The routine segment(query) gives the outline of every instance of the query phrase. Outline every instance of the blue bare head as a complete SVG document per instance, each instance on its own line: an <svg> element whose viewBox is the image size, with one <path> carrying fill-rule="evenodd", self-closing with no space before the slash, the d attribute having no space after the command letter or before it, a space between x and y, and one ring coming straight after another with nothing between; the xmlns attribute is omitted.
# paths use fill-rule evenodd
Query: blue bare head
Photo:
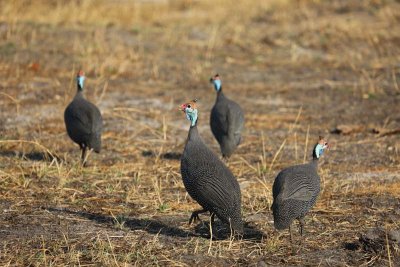
<svg viewBox="0 0 400 267"><path fill-rule="evenodd" d="M191 123L191 126L195 126L197 122L198 116L198 112L196 106L197 99L196 99L181 105L180 110L184 112L187 118Z"/></svg>
<svg viewBox="0 0 400 267"><path fill-rule="evenodd" d="M326 142L322 136L319 137L319 141L315 146L313 152L313 159L319 159L320 157L323 153L325 149L329 148L329 146L327 142Z"/></svg>
<svg viewBox="0 0 400 267"><path fill-rule="evenodd" d="M81 69L78 73L76 78L77 80L78 91L79 91L83 90L85 77L84 74L84 73Z"/></svg>
<svg viewBox="0 0 400 267"><path fill-rule="evenodd" d="M213 75L215 76L210 78L210 83L212 83L213 84L215 89L217 92L221 90L222 86L222 84L219 74L215 74L217 75Z"/></svg>

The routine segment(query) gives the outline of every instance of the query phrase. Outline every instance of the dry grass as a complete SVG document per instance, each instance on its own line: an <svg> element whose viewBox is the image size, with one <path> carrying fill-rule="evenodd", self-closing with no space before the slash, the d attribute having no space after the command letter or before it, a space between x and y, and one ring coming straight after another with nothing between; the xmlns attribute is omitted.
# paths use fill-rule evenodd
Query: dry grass
<svg viewBox="0 0 400 267"><path fill-rule="evenodd" d="M400 27L400 3L391 0L349 1L206 1L104 1L100 0L62 1L1 1L0 6L0 116L0 264L6 266L42 266L83 265L117 266L137 265L210 266L236 265L339 266L395 266L400 259L399 244L390 240L389 231L399 229L400 183L399 135L378 137L367 130L375 126L391 129L399 128L400 118L398 112L399 95ZM177 105L195 97L200 99L200 132L213 151L219 151L210 133L207 120L215 96L207 81L216 72L221 73L227 95L240 103L246 112L246 127L243 144L228 164L242 186L244 218L248 221L244 240L210 240L206 238L208 225L187 226L190 212L198 207L185 192L179 170L179 159L187 132L187 122L177 110ZM271 211L271 188L275 174L285 166L303 162L318 135L326 135L334 147L325 156L319 171L323 190L316 206L306 219L306 234L301 245L290 246L287 232L274 232ZM75 91L74 76L79 67L87 73L86 96L100 107L105 121L104 148L101 154L90 154L88 168L80 168L78 148L66 136L62 114ZM368 228L385 228L386 237L377 252L362 246L349 249ZM345 136L328 133L338 124L366 125L364 132Z"/></svg>

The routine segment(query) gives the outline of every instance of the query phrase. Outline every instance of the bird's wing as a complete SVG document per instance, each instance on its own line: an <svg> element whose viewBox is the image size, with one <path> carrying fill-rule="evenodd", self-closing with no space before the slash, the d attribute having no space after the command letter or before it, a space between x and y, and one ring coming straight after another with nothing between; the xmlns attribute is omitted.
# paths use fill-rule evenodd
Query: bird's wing
<svg viewBox="0 0 400 267"><path fill-rule="evenodd" d="M92 124L92 132L95 133L101 132L102 130L103 125L102 116L97 106L90 102L87 103L89 103L88 106L90 106L90 110L88 110L88 115Z"/></svg>
<svg viewBox="0 0 400 267"><path fill-rule="evenodd" d="M227 115L228 133L236 139L239 139L236 141L240 141L241 132L242 132L244 124L244 117L243 112L238 104L232 101L229 103Z"/></svg>
<svg viewBox="0 0 400 267"><path fill-rule="evenodd" d="M310 182L310 180L307 175L302 171L300 171L298 172L291 173L290 179L285 179L283 184L283 188L282 195L284 199L293 199L303 201L310 201L315 193L315 189Z"/></svg>
<svg viewBox="0 0 400 267"><path fill-rule="evenodd" d="M288 193L287 198L290 199L294 199L298 200L307 201L311 200L314 194L312 189L309 188L308 185L304 184L301 184L300 187L298 187Z"/></svg>
<svg viewBox="0 0 400 267"><path fill-rule="evenodd" d="M65 120L69 122L67 123L74 128L77 131L83 134L91 134L91 122L90 118L86 112L81 112L85 109L78 109L72 106L70 106L66 109L65 114Z"/></svg>
<svg viewBox="0 0 400 267"><path fill-rule="evenodd" d="M226 166L210 151L206 148L198 148L195 155L190 156L186 159L191 166L191 168L186 168L184 172L187 177L190 177L196 188L196 200L202 205L210 206L221 209L227 209L236 203L240 202L240 189L236 179ZM194 158L196 155L197 159Z"/></svg>
<svg viewBox="0 0 400 267"><path fill-rule="evenodd" d="M198 196L199 202L203 202L203 201L214 208L217 208L222 210L231 208L234 205L240 202L240 194L241 193L237 194L238 189L234 185L234 181L230 181L230 179L225 179L229 177L219 176L222 174L217 172L215 167L207 166L208 173L214 173L214 175L209 175L207 178L209 179L202 179L199 183L199 187ZM232 177L230 178L237 179Z"/></svg>
<svg viewBox="0 0 400 267"><path fill-rule="evenodd" d="M214 106L214 107L211 112L211 120L210 122L212 130L218 133L219 134L227 135L229 130L229 121L227 109L220 105L217 106Z"/></svg>

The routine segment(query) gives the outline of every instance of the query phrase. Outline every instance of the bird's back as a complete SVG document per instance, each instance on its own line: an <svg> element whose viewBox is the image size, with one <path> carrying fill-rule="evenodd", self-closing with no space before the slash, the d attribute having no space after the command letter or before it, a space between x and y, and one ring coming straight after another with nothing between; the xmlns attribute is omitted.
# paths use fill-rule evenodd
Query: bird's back
<svg viewBox="0 0 400 267"><path fill-rule="evenodd" d="M181 159L181 171L184 184L190 196L200 204L204 208L215 213L219 218L227 223L231 220L235 230L242 231L241 210L241 196L239 184L236 179L230 171L210 149L206 146L198 135L197 128L194 131L192 128Z"/></svg>
<svg viewBox="0 0 400 267"><path fill-rule="evenodd" d="M235 102L227 98L220 92L218 96L215 104L211 111L210 122L211 129L213 134L221 146L221 150L224 156L230 156L236 148L240 143L241 139L241 132L243 128L244 124L244 114L240 106Z"/></svg>
<svg viewBox="0 0 400 267"><path fill-rule="evenodd" d="M101 114L98 108L92 103L86 100L78 93L73 100L67 107L64 113L64 118L68 134L72 140L80 145L84 145L94 149L96 152L100 152L101 148L101 137L102 127L103 123Z"/></svg>
<svg viewBox="0 0 400 267"><path fill-rule="evenodd" d="M294 219L297 219L302 217L314 206L320 190L320 180L315 166L311 164L301 164L303 165L298 165L287 168L281 171L276 178L273 185L273 203L272 207L274 218L274 224L277 229L284 229L288 227Z"/></svg>

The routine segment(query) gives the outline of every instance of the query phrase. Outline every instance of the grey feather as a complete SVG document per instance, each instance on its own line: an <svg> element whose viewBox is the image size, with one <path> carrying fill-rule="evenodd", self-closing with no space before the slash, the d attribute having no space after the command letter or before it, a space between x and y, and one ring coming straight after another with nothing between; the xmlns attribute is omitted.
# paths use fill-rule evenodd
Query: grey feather
<svg viewBox="0 0 400 267"><path fill-rule="evenodd" d="M302 219L315 204L320 191L320 178L317 172L317 164L318 160L314 159L312 162L287 168L281 171L276 178L273 185L273 202L272 207L274 219L274 226L278 229L287 229L295 219Z"/></svg>
<svg viewBox="0 0 400 267"><path fill-rule="evenodd" d="M226 223L231 223L232 229L241 234L243 230L243 223L241 217L241 194L239 185L236 179L231 172L219 158L206 146L201 138L195 125L190 128L187 142L181 160L181 172L184 185L190 196L202 206L204 210L214 214L222 221Z"/></svg>
<svg viewBox="0 0 400 267"><path fill-rule="evenodd" d="M213 134L220 146L221 152L224 157L230 157L241 141L241 133L243 129L244 125L244 115L243 111L239 105L235 102L227 98L223 93L221 88L217 93L217 98L215 104L212 109L210 117L210 126Z"/></svg>
<svg viewBox="0 0 400 267"><path fill-rule="evenodd" d="M72 102L66 107L64 114L64 119L66 127L67 132L69 136L74 142L78 144L83 151L87 148L92 149L98 154L101 150L101 137L103 122L101 114L98 108L92 103L86 100L82 94L82 90L78 85L78 90ZM84 156L83 152L82 158Z"/></svg>

